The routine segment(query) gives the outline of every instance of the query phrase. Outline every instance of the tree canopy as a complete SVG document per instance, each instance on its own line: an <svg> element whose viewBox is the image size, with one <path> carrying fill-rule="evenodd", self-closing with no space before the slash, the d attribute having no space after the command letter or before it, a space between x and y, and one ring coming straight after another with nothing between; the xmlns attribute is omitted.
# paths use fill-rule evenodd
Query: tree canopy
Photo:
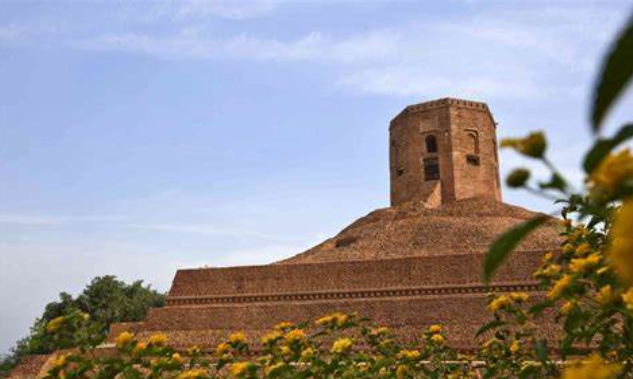
<svg viewBox="0 0 633 379"><path fill-rule="evenodd" d="M128 284L110 275L95 277L76 298L66 292L59 293L59 300L46 304L42 315L36 319L30 330L29 335L18 341L9 354L1 357L0 364L0 377L6 376L17 363L22 356L33 354L46 354L55 350L55 343L45 331L45 326L53 319L79 311L88 314L91 320L104 336L112 323L142 321L150 308L163 306L165 302L165 295L144 284L141 279Z"/></svg>

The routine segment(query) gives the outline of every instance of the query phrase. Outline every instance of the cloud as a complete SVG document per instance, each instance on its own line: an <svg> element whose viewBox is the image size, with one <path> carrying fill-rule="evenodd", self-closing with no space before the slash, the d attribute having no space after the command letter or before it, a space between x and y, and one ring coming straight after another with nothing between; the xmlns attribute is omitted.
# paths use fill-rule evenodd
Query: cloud
<svg viewBox="0 0 633 379"><path fill-rule="evenodd" d="M338 40L318 32L312 32L290 41L283 41L271 38L254 37L244 34L222 39L216 39L205 36L199 29L183 28L176 33L161 36L137 33L112 34L76 42L76 46L88 50L121 52L143 54L163 59L249 59L273 61L314 61L353 64L365 64L369 62L377 62L387 59L398 52L397 47L400 36L393 32L380 30L352 36Z"/></svg>
<svg viewBox="0 0 633 379"><path fill-rule="evenodd" d="M269 14L277 7L280 2L279 0L256 0L246 1L224 0L192 0L186 1L178 2L178 7L175 13L175 18L202 18L210 16L217 16L229 19L240 20L263 16Z"/></svg>
<svg viewBox="0 0 633 379"><path fill-rule="evenodd" d="M391 66L356 71L340 77L336 84L342 88L348 88L368 94L374 94L382 95L386 94L407 97L418 97L422 98L435 96L439 93L449 93L455 97L474 99L484 99L501 96L523 99L532 97L544 92L544 87L538 87L536 83L524 77L510 78L498 78L475 75L471 76L445 76L428 70L423 67L415 68L404 66Z"/></svg>
<svg viewBox="0 0 633 379"><path fill-rule="evenodd" d="M91 52L137 54L164 60L236 60L287 63L311 63L305 68L325 66L331 71L331 83L335 88L353 93L407 97L450 92L453 96L476 97L490 101L501 97L519 100L537 96L578 96L586 90L571 81L572 75L589 73L596 69L596 58L607 40L613 35L623 16L617 9L588 4L532 8L518 7L489 7L484 4L471 4L471 12L440 18L422 17L417 21L347 33L339 33L321 29L292 34L292 29L283 36L253 32L241 32L231 35L218 35L222 29L203 21L212 16L240 20L268 15L283 2L268 0L246 1L194 0L190 1L169 1L156 4L132 3L118 9L130 17L123 17L123 22L108 24L108 33L95 33L96 29L83 32L66 25L62 34L39 32L60 45ZM19 40L26 45L39 34L31 30L26 38L22 26L0 26L0 41ZM142 17L148 22L160 23L160 29L138 23Z"/></svg>
<svg viewBox="0 0 633 379"><path fill-rule="evenodd" d="M212 236L239 237L244 238L251 237L270 240L287 240L287 237L276 234L271 234L258 232L246 229L234 229L220 228L214 225L206 224L124 224L123 227L133 229L179 233L194 234Z"/></svg>
<svg viewBox="0 0 633 379"><path fill-rule="evenodd" d="M5 43L13 43L17 42L21 40L25 37L25 30L21 27L17 25L12 24L10 25L0 25L0 42Z"/></svg>
<svg viewBox="0 0 633 379"><path fill-rule="evenodd" d="M145 22L160 22L164 21L181 22L185 22L193 20L199 20L217 17L233 20L244 20L266 16L273 12L282 2L281 0L251 0L247 1L225 0L198 0L176 1L167 1L159 2L146 9L147 3L141 2L143 9L140 13L138 8L129 9L125 13L128 17Z"/></svg>
<svg viewBox="0 0 633 379"><path fill-rule="evenodd" d="M123 218L119 216L67 216L45 215L13 214L0 214L0 223L8 224L27 225L47 225L51 226L60 225L76 222L109 222L121 220Z"/></svg>
<svg viewBox="0 0 633 379"><path fill-rule="evenodd" d="M267 233L245 228L233 228L219 227L215 225L206 223L185 223L181 224L167 223L131 223L125 221L130 217L116 216L71 216L49 215L15 214L0 214L0 224L5 224L21 226L46 227L56 227L76 223L96 222L105 224L106 226L133 230L141 230L172 233L192 234L209 236L228 237L253 238L279 241L302 240L302 237Z"/></svg>
<svg viewBox="0 0 633 379"><path fill-rule="evenodd" d="M596 50L613 31L603 25L617 25L618 14L614 11L584 7L554 7L541 9L537 12L530 10L502 10L476 12L472 15L399 25L392 28L380 28L344 35L315 31L284 39L244 33L221 38L203 27L183 27L162 33L130 32L114 33L76 41L75 47L92 51L140 54L168 60L251 60L281 62L306 62L334 67L332 84L337 88L363 94L401 96L425 96L443 93L489 100L501 97L523 99L538 96L577 96L583 90L565 84L565 77L550 77L554 67L570 75L576 72L585 73L594 69ZM189 6L193 9L203 5L193 2ZM190 9L184 13L196 13Z"/></svg>

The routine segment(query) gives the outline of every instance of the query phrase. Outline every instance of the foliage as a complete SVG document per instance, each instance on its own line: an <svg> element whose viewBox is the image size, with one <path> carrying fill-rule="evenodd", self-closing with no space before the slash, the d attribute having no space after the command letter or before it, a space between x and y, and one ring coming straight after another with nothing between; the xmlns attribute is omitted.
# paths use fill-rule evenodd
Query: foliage
<svg viewBox="0 0 633 379"><path fill-rule="evenodd" d="M163 306L165 301L164 295L154 290L149 286L145 286L142 281L136 281L131 284L127 284L113 276L95 277L75 299L71 294L63 292L59 295L59 300L47 304L43 313L35 322L31 329L29 336L19 341L9 354L0 360L0 377L6 376L17 363L22 356L33 354L48 354L60 348L76 347L66 336L62 341L59 335L54 335L46 330L46 325L55 320L77 314L84 314L89 316L89 326L85 325L94 338L101 340L105 337L110 324L115 322L138 321L143 320L149 308ZM77 331L87 332L83 326Z"/></svg>

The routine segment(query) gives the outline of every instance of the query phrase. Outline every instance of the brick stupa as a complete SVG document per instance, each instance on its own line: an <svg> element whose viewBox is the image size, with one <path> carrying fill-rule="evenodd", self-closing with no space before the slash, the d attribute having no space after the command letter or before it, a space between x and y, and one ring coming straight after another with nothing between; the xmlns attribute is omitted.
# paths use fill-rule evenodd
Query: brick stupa
<svg viewBox="0 0 633 379"><path fill-rule="evenodd" d="M539 293L538 285L531 275L544 251L558 247L558 235L553 222L537 231L521 244L518 250L488 287L481 282L482 255L498 235L510 227L535 216L533 212L501 202L495 120L485 103L447 98L407 107L390 122L390 140L391 207L374 211L351 224L336 236L294 257L269 265L244 267L185 269L176 273L165 307L151 310L144 322L113 325L111 338L125 329L146 336L161 331L178 347L196 345L210 350L231 331L243 330L254 338L281 321L295 322L313 319L333 311L351 312L356 311L378 323L391 327L404 339L419 334L421 329L433 323L445 323L452 344L465 349L473 348L475 329L490 317L485 308L485 298L488 292L525 291Z"/></svg>
<svg viewBox="0 0 633 379"><path fill-rule="evenodd" d="M183 348L196 345L210 351L232 331L242 330L255 339L267 329L282 321L296 322L314 319L330 312L357 312L379 324L389 326L404 340L420 335L422 329L434 323L445 324L450 344L467 351L475 347L475 330L491 317L485 308L488 292L527 291L538 297L543 295L531 275L545 251L559 248L559 239L554 220L525 240L488 287L481 280L483 254L498 235L513 226L535 216L532 211L502 203L498 169L496 122L485 103L448 98L408 106L390 122L390 143L391 207L374 211L351 224L336 236L298 255L270 265L243 267L186 269L177 271L164 308L151 309L144 322L111 325L110 341L123 330L137 333L141 339L158 332L166 333L174 347ZM43 357L29 357L14 372L13 377L34 377L42 366ZM543 323L540 328L546 333L551 329L551 323Z"/></svg>

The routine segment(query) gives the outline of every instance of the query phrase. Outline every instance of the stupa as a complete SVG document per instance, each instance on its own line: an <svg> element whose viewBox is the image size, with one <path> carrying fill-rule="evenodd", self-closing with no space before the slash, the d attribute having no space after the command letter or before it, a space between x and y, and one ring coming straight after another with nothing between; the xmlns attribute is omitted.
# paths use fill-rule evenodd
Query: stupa
<svg viewBox="0 0 633 379"><path fill-rule="evenodd" d="M331 312L355 312L393 330L404 340L420 335L421 330L432 324L443 323L449 337L447 342L461 349L469 350L475 347L475 332L490 316L486 309L486 295L491 292L526 291L536 297L544 296L531 274L538 265L544 252L558 248L560 242L554 219L539 229L523 242L488 286L481 279L483 255L498 235L513 226L536 216L534 212L502 202L498 165L496 123L486 103L448 98L407 106L390 123L390 155L391 207L374 211L354 222L337 235L306 251L288 259L268 265L242 267L186 269L177 271L164 308L151 309L144 322L113 324L110 331L110 342L122 331L134 332L142 339L158 332L165 333L177 349L195 345L210 351L232 331L244 331L254 339L281 321L297 322L315 319ZM13 378L32 378L39 372L47 357L28 357L14 372ZM546 334L553 324L545 323L541 327Z"/></svg>
<svg viewBox="0 0 633 379"><path fill-rule="evenodd" d="M144 322L112 325L111 339L125 329L144 336L162 331L177 347L196 345L210 350L231 331L241 330L255 337L281 321L297 322L314 319L330 312L358 312L363 316L390 327L404 339L417 334L428 325L438 323L445 325L452 344L463 349L473 348L476 328L490 317L485 308L485 297L490 292L525 291L541 296L538 285L531 275L545 251L558 248L559 240L554 221L538 230L522 243L513 257L502 269L490 285L484 285L481 276L483 254L498 235L512 226L534 217L536 213L501 202L495 121L486 103L449 98L408 106L390 122L390 143L391 207L374 211L351 224L336 236L294 257L268 265L243 267L186 269L176 273L165 307L151 310Z"/></svg>

